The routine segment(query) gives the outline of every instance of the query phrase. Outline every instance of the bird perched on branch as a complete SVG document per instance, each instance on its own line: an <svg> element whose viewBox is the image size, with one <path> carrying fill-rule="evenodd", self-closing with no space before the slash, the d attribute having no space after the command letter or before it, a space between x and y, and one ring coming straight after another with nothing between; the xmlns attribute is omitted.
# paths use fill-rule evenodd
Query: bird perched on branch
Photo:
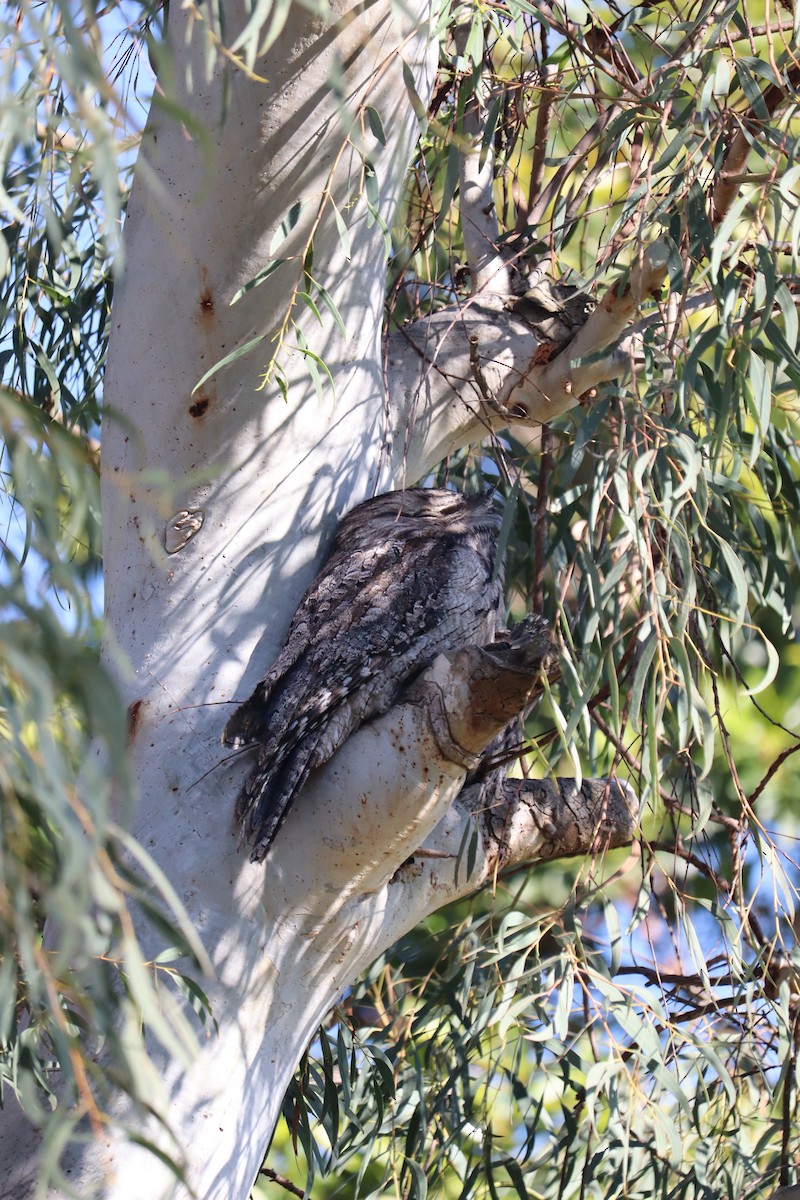
<svg viewBox="0 0 800 1200"><path fill-rule="evenodd" d="M501 515L484 495L467 496L451 490L418 488L384 494L355 507L340 523L330 557L305 594L292 621L285 645L267 676L228 721L222 739L231 746L257 746L255 765L237 800L237 817L254 843L251 860L263 860L292 803L311 771L325 764L356 728L387 711L412 679L442 651L490 642L498 628L503 579L501 565L496 561Z"/></svg>

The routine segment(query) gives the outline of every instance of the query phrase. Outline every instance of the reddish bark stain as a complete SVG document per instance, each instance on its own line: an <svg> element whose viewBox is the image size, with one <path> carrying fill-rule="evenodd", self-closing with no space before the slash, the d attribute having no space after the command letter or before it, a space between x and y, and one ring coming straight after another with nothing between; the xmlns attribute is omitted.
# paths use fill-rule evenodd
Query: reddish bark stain
<svg viewBox="0 0 800 1200"><path fill-rule="evenodd" d="M128 738L130 743L133 743L137 734L142 715L142 710L145 704L144 699L138 699L129 705L127 711L127 716Z"/></svg>
<svg viewBox="0 0 800 1200"><path fill-rule="evenodd" d="M549 340L545 340L540 343L534 353L532 360L532 365L540 365L548 363L555 355L559 348L558 343Z"/></svg>
<svg viewBox="0 0 800 1200"><path fill-rule="evenodd" d="M207 266L201 267L201 288L199 298L199 315L201 322L206 323L214 317L215 304L213 290L211 285L209 272Z"/></svg>
<svg viewBox="0 0 800 1200"><path fill-rule="evenodd" d="M202 417L208 408L211 400L205 395L201 394L198 398L189 408L189 412L192 417L196 419Z"/></svg>

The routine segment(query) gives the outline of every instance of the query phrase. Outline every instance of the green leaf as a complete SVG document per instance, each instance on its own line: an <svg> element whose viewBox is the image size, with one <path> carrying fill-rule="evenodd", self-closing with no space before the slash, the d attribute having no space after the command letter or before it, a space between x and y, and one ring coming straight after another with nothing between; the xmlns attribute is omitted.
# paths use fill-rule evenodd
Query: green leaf
<svg viewBox="0 0 800 1200"><path fill-rule="evenodd" d="M194 386L191 394L193 395L212 377L222 369L246 354L256 346L265 340L267 334L259 334L235 349L218 361L207 371L203 375Z"/></svg>
<svg viewBox="0 0 800 1200"><path fill-rule="evenodd" d="M263 269L244 285L236 291L230 302L232 305L236 303L248 292L257 287L289 260L280 258L276 258L269 261Z"/></svg>
<svg viewBox="0 0 800 1200"><path fill-rule="evenodd" d="M717 535L716 540L721 552L733 590L734 628L738 631L744 622L746 616L749 591L746 578L739 558L729 544Z"/></svg>
<svg viewBox="0 0 800 1200"><path fill-rule="evenodd" d="M782 82L774 77L774 73L770 71L766 64L761 64L758 59L752 58L745 60L742 56L736 59L736 72L737 80L756 119L769 122L770 116L763 98L761 90L753 74L753 68L761 75L763 67L767 67L768 77L771 83L782 87Z"/></svg>
<svg viewBox="0 0 800 1200"><path fill-rule="evenodd" d="M330 201L334 215L341 247L346 260L349 262L351 258L351 243L348 229L332 197ZM317 282L318 287L322 286Z"/></svg>
<svg viewBox="0 0 800 1200"><path fill-rule="evenodd" d="M750 458L751 465L755 462L769 427L772 408L772 378L760 356L752 351L749 360L749 375L751 391L746 394L748 405L757 423L758 437L754 438Z"/></svg>
<svg viewBox="0 0 800 1200"><path fill-rule="evenodd" d="M299 199L293 203L282 220L271 240L269 251L271 258L280 246L298 226L301 215L308 202L303 199Z"/></svg>
<svg viewBox="0 0 800 1200"><path fill-rule="evenodd" d="M412 109L419 123L422 134L426 131L428 122L427 107L421 98L417 89L414 75L408 63L402 59L402 75Z"/></svg>
<svg viewBox="0 0 800 1200"><path fill-rule="evenodd" d="M314 316L317 320L319 324L322 324L322 317L312 297L307 292L301 291L296 292L296 298L304 304Z"/></svg>
<svg viewBox="0 0 800 1200"><path fill-rule="evenodd" d="M408 1193L410 1200L426 1200L427 1194L427 1178L424 1169L421 1164L412 1158L406 1157L404 1165L408 1172L410 1177L409 1181L410 1185Z"/></svg>
<svg viewBox="0 0 800 1200"><path fill-rule="evenodd" d="M473 16L463 55L474 67L480 67L483 57L484 49L483 26L483 15L481 10L477 9L473 12Z"/></svg>
<svg viewBox="0 0 800 1200"><path fill-rule="evenodd" d="M326 377L335 395L335 387L333 377L329 369L320 356L314 353L306 344L300 330L295 329L297 343L294 348L303 355L319 401L323 400L322 374Z"/></svg>
<svg viewBox="0 0 800 1200"><path fill-rule="evenodd" d="M386 136L382 120L379 112L374 106L368 105L365 109L371 131L375 137L382 146L386 146L387 142Z"/></svg>
<svg viewBox="0 0 800 1200"><path fill-rule="evenodd" d="M214 968L185 908L173 886L159 866L139 843L128 832L118 825L111 824L108 831L124 847L125 851L143 870L147 878L151 880L173 913L181 933L203 974L210 976L214 975Z"/></svg>
<svg viewBox="0 0 800 1200"><path fill-rule="evenodd" d="M774 682L777 677L780 666L780 656L772 642L761 629L756 629L753 634L761 638L766 653L767 661L763 676L757 685L749 686L746 690L747 696L756 696L767 690Z"/></svg>
<svg viewBox="0 0 800 1200"><path fill-rule="evenodd" d="M650 668L658 646L658 637L654 632L648 635L640 651L637 666L630 694L630 716L633 727L638 730L642 730L641 717L642 699Z"/></svg>
<svg viewBox="0 0 800 1200"><path fill-rule="evenodd" d="M330 294L322 285L317 284L317 290L321 299L333 318L343 338L347 338L347 331L343 319Z"/></svg>
<svg viewBox="0 0 800 1200"><path fill-rule="evenodd" d="M439 214L434 227L438 229L449 220L451 206L459 180L460 164L460 155L456 144L451 141L447 153L447 167L444 180L444 185L441 202L439 208Z"/></svg>

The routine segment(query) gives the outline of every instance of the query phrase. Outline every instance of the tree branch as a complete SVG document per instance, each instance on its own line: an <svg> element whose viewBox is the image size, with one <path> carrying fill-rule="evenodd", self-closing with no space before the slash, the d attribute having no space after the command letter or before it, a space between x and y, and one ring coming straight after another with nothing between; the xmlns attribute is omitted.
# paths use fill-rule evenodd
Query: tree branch
<svg viewBox="0 0 800 1200"><path fill-rule="evenodd" d="M472 293L494 294L506 297L511 293L508 265L497 249L498 230L494 196L494 154L491 146L484 147L477 109L473 102L465 115L463 123L463 132L470 145L460 153L460 213L466 261L470 272Z"/></svg>
<svg viewBox="0 0 800 1200"><path fill-rule="evenodd" d="M398 937L426 914L492 884L499 871L533 867L536 863L573 855L584 855L630 844L638 824L638 800L628 784L612 780L585 780L579 787L572 778L551 780L505 780L497 784L496 798L490 807L484 807L485 795L478 783L465 789L417 853L392 879L394 918L402 923L392 927L394 936Z"/></svg>
<svg viewBox="0 0 800 1200"><path fill-rule="evenodd" d="M519 207L517 228L521 229L529 222L528 218L530 210L541 190L544 178L547 142L553 111L554 103L558 93L554 85L555 79L555 68L551 63L543 67L544 77L539 86L540 92L532 151L531 175L529 185L527 202ZM546 37L546 26L542 26L542 37Z"/></svg>
<svg viewBox="0 0 800 1200"><path fill-rule="evenodd" d="M661 286L667 271L667 247L657 242L643 252L641 260L632 266L626 279L612 286L569 344L549 361L541 362L547 339L526 320L507 309L500 296L483 296L460 307L443 309L387 338L387 374L394 436L393 449L399 474L408 484L420 479L450 452L511 424L544 424L576 406L583 394L604 381L621 376L628 368L628 354L612 348L630 324L640 305Z"/></svg>
<svg viewBox="0 0 800 1200"><path fill-rule="evenodd" d="M515 413L522 409L528 420L547 422L575 405L580 396L598 384L622 374L628 357L611 352L604 355L603 351L615 343L627 328L632 318L641 305L660 288L666 276L668 253L665 244L657 242L643 251L641 259L631 267L627 280L611 287L573 339L555 358L541 366L535 366L512 392L512 402Z"/></svg>
<svg viewBox="0 0 800 1200"><path fill-rule="evenodd" d="M478 441L493 429L504 427L512 415L506 408L506 400L529 368L542 340L523 318L506 310L502 297L482 296L458 308L445 308L387 337L386 366L395 475L408 484L419 480L449 453L463 445ZM480 366L480 378L476 378L475 363Z"/></svg>
<svg viewBox="0 0 800 1200"><path fill-rule="evenodd" d="M538 861L591 853L630 844L638 824L638 799L629 784L615 780L591 779L578 783L569 777L543 780L505 779L497 783L494 801L489 808L485 806L485 792L478 784L464 788L456 804L464 812L477 816L490 865L502 870Z"/></svg>
<svg viewBox="0 0 800 1200"><path fill-rule="evenodd" d="M290 811L277 843L265 905L314 936L317 951L324 957L327 943L337 948L348 931L380 913L380 926L367 947L362 941L348 972L349 978L430 912L491 883L499 871L630 844L638 826L638 800L628 784L616 781L507 779L505 766L483 773L484 762L495 762L494 749L517 735L517 722L508 719L530 701L549 653L549 636L534 618L516 627L507 641L439 656L391 712L359 729L311 781L303 796L302 812ZM328 834L322 854L317 831L323 821ZM468 765L479 767L463 787ZM489 745L489 736L501 727L503 732Z"/></svg>
<svg viewBox="0 0 800 1200"><path fill-rule="evenodd" d="M726 153L719 176L712 193L709 207L712 223L719 224L728 212L738 193L744 172L751 153L753 138L757 136L764 123L763 119L756 117L752 107L747 114L738 117L739 127ZM787 88L770 83L762 92L761 100L770 119L787 98ZM796 90L800 84L800 63L788 68L786 75L788 88Z"/></svg>

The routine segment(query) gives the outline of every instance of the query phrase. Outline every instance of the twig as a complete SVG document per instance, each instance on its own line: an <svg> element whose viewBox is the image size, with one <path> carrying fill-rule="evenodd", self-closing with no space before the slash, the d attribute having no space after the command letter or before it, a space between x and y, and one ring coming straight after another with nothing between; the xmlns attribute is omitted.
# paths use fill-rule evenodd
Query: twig
<svg viewBox="0 0 800 1200"><path fill-rule="evenodd" d="M540 86L540 100L538 108L532 151L532 164L527 203L524 209L525 225L530 210L541 190L544 174L547 142L554 104L557 92L550 82L554 74L552 67L546 69L547 73Z"/></svg>
<svg viewBox="0 0 800 1200"><path fill-rule="evenodd" d="M793 1035L791 1041L789 1053L789 1060L784 1078L782 1097L782 1121L779 1182L783 1186L787 1186L790 1182L791 1155L790 1151L792 1135L795 1129L796 1125L792 1118L792 1111L791 1100L796 1072L796 1060L798 1033L800 1029L800 1011L798 1011L793 1022Z"/></svg>
<svg viewBox="0 0 800 1200"><path fill-rule="evenodd" d="M698 974L689 975L684 973L666 972L640 964L620 965L615 972L615 976L640 975L650 982L659 985L668 984L674 987L703 988L709 985L714 986L733 986L739 982L729 973L710 977L704 982Z"/></svg>
<svg viewBox="0 0 800 1200"><path fill-rule="evenodd" d="M728 212L739 190L739 176L743 174L752 149L752 137L763 127L764 121L755 117L753 107L748 113L739 118L740 128L733 138L725 156L717 182L713 189L710 204L710 218L714 224L720 223ZM776 84L769 84L762 93L761 99L769 117L773 116L782 103L787 99L787 89ZM795 90L800 86L800 64L791 67L786 71L787 88Z"/></svg>
<svg viewBox="0 0 800 1200"><path fill-rule="evenodd" d="M258 1173L276 1183L290 1193L302 1200L305 1194L303 1190L298 1187L289 1180L270 1168L262 1166Z"/></svg>
<svg viewBox="0 0 800 1200"><path fill-rule="evenodd" d="M727 897L731 891L731 886L728 880L721 876L707 863L695 853L686 848L681 838L677 835L673 843L661 842L650 842L651 849L658 850L671 854L693 866L713 883L718 892Z"/></svg>
<svg viewBox="0 0 800 1200"><path fill-rule="evenodd" d="M643 764L624 744L605 720L597 711L592 711L592 720L633 774L641 777L644 773ZM658 785L658 794L668 810L691 818L694 814L661 785ZM739 831L740 827L738 822L718 812L712 812L708 819L730 832L731 826L735 831Z"/></svg>
<svg viewBox="0 0 800 1200"><path fill-rule="evenodd" d="M540 466L537 484L536 507L534 521L534 571L532 603L534 612L541 614L544 608L544 577L546 562L545 557L548 508L548 499L549 477L552 465L551 434L548 425L543 425L541 432L541 449Z"/></svg>
<svg viewBox="0 0 800 1200"><path fill-rule="evenodd" d="M764 789L783 763L783 762L800 749L800 742L799 742L780 753L770 766L761 781L756 788L746 800L751 807Z"/></svg>
<svg viewBox="0 0 800 1200"><path fill-rule="evenodd" d="M621 106L609 105L608 109L602 113L578 141L568 158L559 168L539 195L528 216L528 224L535 229L543 220L550 206L556 199L569 176L574 174L580 162L596 151L602 136L612 119L621 112Z"/></svg>
<svg viewBox="0 0 800 1200"><path fill-rule="evenodd" d="M492 393L485 379L482 368L479 355L479 339L477 334L471 333L469 336L468 341L470 352L470 365L473 376L483 399L490 403L492 402Z"/></svg>

